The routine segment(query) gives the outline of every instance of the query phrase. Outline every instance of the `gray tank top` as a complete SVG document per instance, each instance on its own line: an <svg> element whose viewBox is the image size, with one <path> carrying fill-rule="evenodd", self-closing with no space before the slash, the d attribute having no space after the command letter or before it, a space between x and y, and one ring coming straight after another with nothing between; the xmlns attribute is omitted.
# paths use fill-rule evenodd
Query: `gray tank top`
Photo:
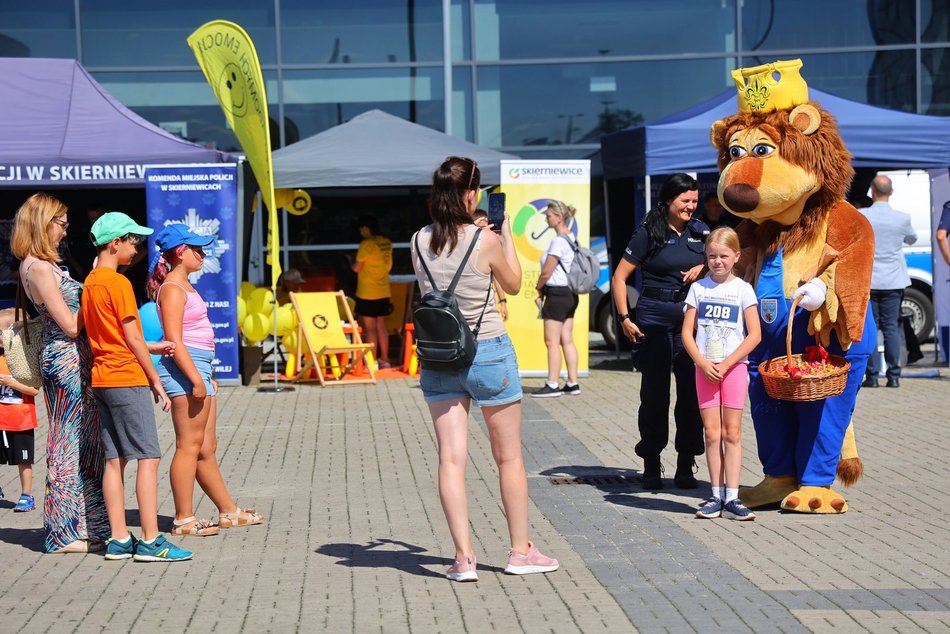
<svg viewBox="0 0 950 634"><path fill-rule="evenodd" d="M477 339L488 339L506 334L504 323L496 308L494 292L489 293L490 277L478 271L477 266L480 254L481 242L479 241L466 264L458 283L455 293L460 310L469 326L474 329L488 295L488 302ZM454 250L450 254L447 246L437 257L430 250L432 231L431 225L425 227L418 232L418 242L427 266L439 290L447 290L471 242L481 230L473 225L467 225L461 230L459 240ZM416 251L414 236L410 243L414 270L420 290L423 295L431 291L431 286L425 272L420 265Z"/></svg>

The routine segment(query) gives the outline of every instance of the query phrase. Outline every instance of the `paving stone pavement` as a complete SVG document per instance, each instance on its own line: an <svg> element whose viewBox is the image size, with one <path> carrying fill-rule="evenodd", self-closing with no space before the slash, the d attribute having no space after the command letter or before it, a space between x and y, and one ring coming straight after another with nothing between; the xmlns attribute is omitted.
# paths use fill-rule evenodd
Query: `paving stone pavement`
<svg viewBox="0 0 950 634"><path fill-rule="evenodd" d="M519 577L503 575L508 540L486 429L477 411L470 426L469 505L479 568L478 584L453 584L443 577L454 553L437 495L435 438L416 378L334 388L306 385L282 394L259 393L252 387L224 387L219 398L218 457L234 498L268 515L265 525L221 531L221 536L176 540L196 553L193 561L165 565L106 561L99 555L43 555L41 512L13 514L18 488L15 467L0 467L0 483L8 498L0 503L0 632L206 631L211 632L636 632L950 632L950 537L943 511L950 507L950 469L943 453L950 444L945 403L950 402L950 378L904 378L901 389L862 390L855 414L858 444L867 475L846 493L852 510L842 516L811 516L761 510L755 522L694 520L695 505L708 493L705 462L699 459L700 490L678 491L668 477L662 491L645 492L635 483L641 463L634 455L639 376L603 355L576 397L524 400L523 440L529 479L531 538L563 565L557 573ZM156 411L164 453L159 488L160 523L167 528L174 514L166 472L175 446L169 415ZM750 420L745 421L742 485L755 484L761 476ZM34 491L40 504L45 471L45 442L38 441ZM213 504L197 492L197 515L217 519ZM139 531L129 467L128 521ZM675 455L670 448L663 457L667 475L674 471ZM552 484L582 476L594 484ZM46 439L43 412L37 439ZM526 392L542 383L527 379Z"/></svg>

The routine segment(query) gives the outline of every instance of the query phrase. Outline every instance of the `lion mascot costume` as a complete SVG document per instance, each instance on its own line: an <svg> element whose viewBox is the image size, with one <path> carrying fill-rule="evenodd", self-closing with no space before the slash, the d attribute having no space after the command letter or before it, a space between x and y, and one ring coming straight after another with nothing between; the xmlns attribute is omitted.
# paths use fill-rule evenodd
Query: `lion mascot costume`
<svg viewBox="0 0 950 634"><path fill-rule="evenodd" d="M851 419L869 356L876 346L875 327L868 305L874 250L873 231L867 220L844 199L854 174L851 159L832 116L808 98L808 88L799 73L800 59L733 71L739 91L739 113L712 124L711 140L718 153L720 203L732 213L746 220L737 228L743 248L739 273L756 288L763 340L749 358L751 413L765 478L758 485L740 490L740 498L750 508L779 503L782 509L808 513L844 513L848 507L846 500L831 487L837 475L846 486L861 476L862 466L855 450ZM845 357L851 364L844 393L806 403L778 400L768 396L757 368L760 362L785 354L786 334L790 322L793 328L792 353L801 353L818 339L828 352ZM790 312L795 297L799 302L793 318Z"/></svg>

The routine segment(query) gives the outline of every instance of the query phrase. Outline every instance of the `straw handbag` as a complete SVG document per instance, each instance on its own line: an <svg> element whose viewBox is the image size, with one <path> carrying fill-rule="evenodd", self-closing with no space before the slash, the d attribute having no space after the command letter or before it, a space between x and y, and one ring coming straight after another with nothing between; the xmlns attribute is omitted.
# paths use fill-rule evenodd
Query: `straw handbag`
<svg viewBox="0 0 950 634"><path fill-rule="evenodd" d="M40 354L42 345L43 325L41 319L30 319L25 307L26 299L22 283L18 281L17 292L13 324L2 332L3 350L5 358L11 374L17 381L35 388L39 388L41 384L40 361Z"/></svg>

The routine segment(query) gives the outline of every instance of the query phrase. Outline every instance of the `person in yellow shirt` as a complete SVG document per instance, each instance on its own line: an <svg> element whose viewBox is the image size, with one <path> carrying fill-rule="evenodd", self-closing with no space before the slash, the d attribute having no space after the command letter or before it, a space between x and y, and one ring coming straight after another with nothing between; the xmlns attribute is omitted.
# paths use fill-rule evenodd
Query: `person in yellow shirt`
<svg viewBox="0 0 950 634"><path fill-rule="evenodd" d="M389 274L392 268L392 241L380 234L378 220L371 216L364 216L359 219L358 229L362 239L355 258L349 257L351 269L357 273L357 288L355 298L355 311L367 343L373 344L379 368L391 368L388 358L389 348L388 333L385 323L385 318L392 310Z"/></svg>

